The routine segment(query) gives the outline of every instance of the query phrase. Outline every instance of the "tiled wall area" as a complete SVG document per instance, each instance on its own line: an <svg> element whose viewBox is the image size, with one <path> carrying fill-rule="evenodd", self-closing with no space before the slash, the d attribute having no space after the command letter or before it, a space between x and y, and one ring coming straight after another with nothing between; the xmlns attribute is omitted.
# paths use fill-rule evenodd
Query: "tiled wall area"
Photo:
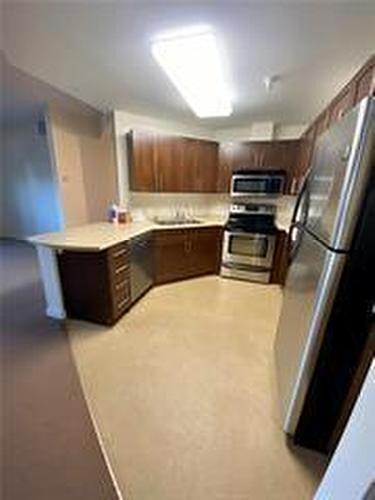
<svg viewBox="0 0 375 500"><path fill-rule="evenodd" d="M129 206L134 220L152 219L155 217L172 217L178 215L185 215L191 217L207 217L214 216L225 217L228 212L230 200L229 196L225 194L208 194L186 193L146 193L130 192Z"/></svg>
<svg viewBox="0 0 375 500"><path fill-rule="evenodd" d="M169 193L149 193L129 192L129 207L134 221L151 220L156 217L163 217L167 218L176 216L177 214L198 218L208 218L212 217L225 219L228 216L230 203L230 196L226 194ZM262 198L262 203L269 203L277 205L277 218L281 225L288 226L293 213L295 202L295 196L283 196L279 198ZM253 201L260 202L260 198L249 198L248 201Z"/></svg>

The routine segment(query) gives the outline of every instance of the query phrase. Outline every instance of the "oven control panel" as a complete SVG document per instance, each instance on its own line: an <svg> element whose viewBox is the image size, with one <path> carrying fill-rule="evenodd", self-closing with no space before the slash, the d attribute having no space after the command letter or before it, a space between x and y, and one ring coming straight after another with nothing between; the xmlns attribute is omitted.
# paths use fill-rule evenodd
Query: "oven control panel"
<svg viewBox="0 0 375 500"><path fill-rule="evenodd" d="M247 202L241 203L237 203L230 204L230 214L238 214L261 215L276 215L276 206L271 204L245 203Z"/></svg>

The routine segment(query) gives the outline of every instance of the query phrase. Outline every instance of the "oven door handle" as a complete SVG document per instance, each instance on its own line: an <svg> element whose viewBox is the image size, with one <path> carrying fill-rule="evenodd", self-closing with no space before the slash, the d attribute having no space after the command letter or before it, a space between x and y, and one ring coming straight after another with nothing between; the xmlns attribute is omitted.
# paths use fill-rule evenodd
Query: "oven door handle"
<svg viewBox="0 0 375 500"><path fill-rule="evenodd" d="M275 237L275 234L261 233L235 231L226 230L225 232L230 236L237 236L242 237L255 239Z"/></svg>

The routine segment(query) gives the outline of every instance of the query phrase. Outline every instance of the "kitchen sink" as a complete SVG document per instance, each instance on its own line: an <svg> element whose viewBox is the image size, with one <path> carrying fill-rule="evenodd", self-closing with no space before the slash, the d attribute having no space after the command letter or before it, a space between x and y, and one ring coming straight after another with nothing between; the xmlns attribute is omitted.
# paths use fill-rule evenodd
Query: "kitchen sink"
<svg viewBox="0 0 375 500"><path fill-rule="evenodd" d="M202 224L202 221L198 219L191 218L181 219L162 219L156 218L155 217L154 222L159 225L174 225L179 226L177 225L196 224Z"/></svg>

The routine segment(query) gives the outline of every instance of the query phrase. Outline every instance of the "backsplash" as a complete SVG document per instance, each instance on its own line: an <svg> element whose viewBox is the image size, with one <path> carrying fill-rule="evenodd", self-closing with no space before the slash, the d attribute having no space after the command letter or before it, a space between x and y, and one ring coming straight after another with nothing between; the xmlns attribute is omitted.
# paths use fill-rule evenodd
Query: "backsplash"
<svg viewBox="0 0 375 500"><path fill-rule="evenodd" d="M182 193L150 193L130 192L129 207L134 221L151 220L155 217L172 217L178 214L192 217L219 216L224 216L228 213L230 201L230 197L226 194Z"/></svg>
<svg viewBox="0 0 375 500"><path fill-rule="evenodd" d="M178 215L185 215L191 217L225 217L228 215L230 203L230 197L228 194L176 193L149 193L131 192L129 198L129 207L134 221L151 220L156 217L172 217ZM292 216L294 208L296 196L285 196L278 198L249 198L249 201L275 204L277 207L277 219L285 221L288 225Z"/></svg>

